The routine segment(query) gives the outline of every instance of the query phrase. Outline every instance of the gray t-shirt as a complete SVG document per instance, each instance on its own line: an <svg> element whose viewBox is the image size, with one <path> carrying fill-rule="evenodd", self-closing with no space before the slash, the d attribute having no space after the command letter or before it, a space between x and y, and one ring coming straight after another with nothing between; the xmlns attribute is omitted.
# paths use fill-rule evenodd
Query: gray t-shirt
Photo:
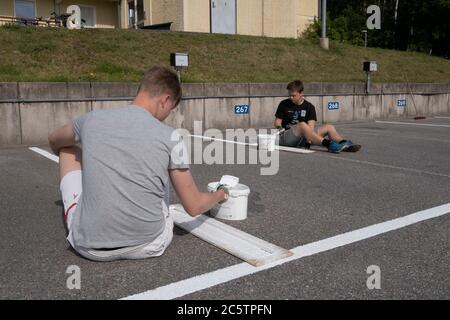
<svg viewBox="0 0 450 320"><path fill-rule="evenodd" d="M71 245L92 249L100 249L133 246L151 242L163 232L165 224L163 213L164 198L169 187L168 169L189 169L189 160L184 144L174 129L162 123L141 107L131 105L127 107L94 111L86 114L74 120L73 125L75 136L82 144L82 183L83 191L77 208L73 213ZM171 152L174 150L184 150L184 152Z"/></svg>

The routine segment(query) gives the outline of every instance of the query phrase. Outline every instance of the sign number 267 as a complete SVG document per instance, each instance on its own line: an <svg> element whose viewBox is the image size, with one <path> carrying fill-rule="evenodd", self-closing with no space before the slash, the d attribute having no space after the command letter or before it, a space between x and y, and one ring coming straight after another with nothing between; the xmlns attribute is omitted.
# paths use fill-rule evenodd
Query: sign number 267
<svg viewBox="0 0 450 320"><path fill-rule="evenodd" d="M249 112L249 106L247 105L235 105L234 108L235 114L248 114Z"/></svg>

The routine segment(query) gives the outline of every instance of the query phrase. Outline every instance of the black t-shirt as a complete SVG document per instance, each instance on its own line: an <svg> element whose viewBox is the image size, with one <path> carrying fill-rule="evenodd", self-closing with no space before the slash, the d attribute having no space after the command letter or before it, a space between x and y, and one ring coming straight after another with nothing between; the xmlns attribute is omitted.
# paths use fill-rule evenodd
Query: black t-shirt
<svg viewBox="0 0 450 320"><path fill-rule="evenodd" d="M282 128L288 129L292 126L297 124L301 122L307 122L311 120L317 121L316 113L314 105L313 105L305 99L301 105L297 105L289 99L285 100L281 101L276 112L275 117L281 119L282 119Z"/></svg>

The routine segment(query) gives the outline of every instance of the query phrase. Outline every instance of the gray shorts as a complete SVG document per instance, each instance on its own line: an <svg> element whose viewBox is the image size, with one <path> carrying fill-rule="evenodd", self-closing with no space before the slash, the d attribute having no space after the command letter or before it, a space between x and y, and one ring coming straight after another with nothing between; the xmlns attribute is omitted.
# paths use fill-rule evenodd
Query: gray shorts
<svg viewBox="0 0 450 320"><path fill-rule="evenodd" d="M75 251L85 258L95 261L110 261L126 259L135 260L161 256L170 244L173 238L173 234L174 222L170 215L167 203L169 203L168 196L170 191L166 190L167 199L162 201L163 215L165 219L165 224L163 232L152 242L130 247L121 248L110 250L98 250L81 247L74 244L73 235L71 231L71 227L73 220L73 215L77 214L76 210L79 199L82 193L82 173L79 169L68 173L63 177L60 184L60 188L64 205L65 220L69 233L67 239Z"/></svg>
<svg viewBox="0 0 450 320"><path fill-rule="evenodd" d="M74 245L74 250L78 252L82 256L92 261L107 262L118 260L135 260L161 256L170 244L173 238L174 221L168 214L165 218L165 228L162 234L157 237L153 242L135 246L111 250L100 250L88 249Z"/></svg>
<svg viewBox="0 0 450 320"><path fill-rule="evenodd" d="M282 146L293 147L305 147L308 141L307 140L304 136L296 136L292 129L288 129L283 133L280 136L279 144Z"/></svg>

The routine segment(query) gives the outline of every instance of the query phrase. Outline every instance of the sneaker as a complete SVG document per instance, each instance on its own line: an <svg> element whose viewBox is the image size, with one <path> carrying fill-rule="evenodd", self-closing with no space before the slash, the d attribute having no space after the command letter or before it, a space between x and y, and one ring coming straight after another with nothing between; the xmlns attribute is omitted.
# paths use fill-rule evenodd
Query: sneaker
<svg viewBox="0 0 450 320"><path fill-rule="evenodd" d="M343 150L341 151L348 152L356 152L360 150L362 146L357 144L355 144L350 140L349 140L344 143L345 146Z"/></svg>
<svg viewBox="0 0 450 320"><path fill-rule="evenodd" d="M328 146L328 151L334 153L338 153L344 150L346 146L346 144L344 143L338 143L334 141L331 141L329 147Z"/></svg>

